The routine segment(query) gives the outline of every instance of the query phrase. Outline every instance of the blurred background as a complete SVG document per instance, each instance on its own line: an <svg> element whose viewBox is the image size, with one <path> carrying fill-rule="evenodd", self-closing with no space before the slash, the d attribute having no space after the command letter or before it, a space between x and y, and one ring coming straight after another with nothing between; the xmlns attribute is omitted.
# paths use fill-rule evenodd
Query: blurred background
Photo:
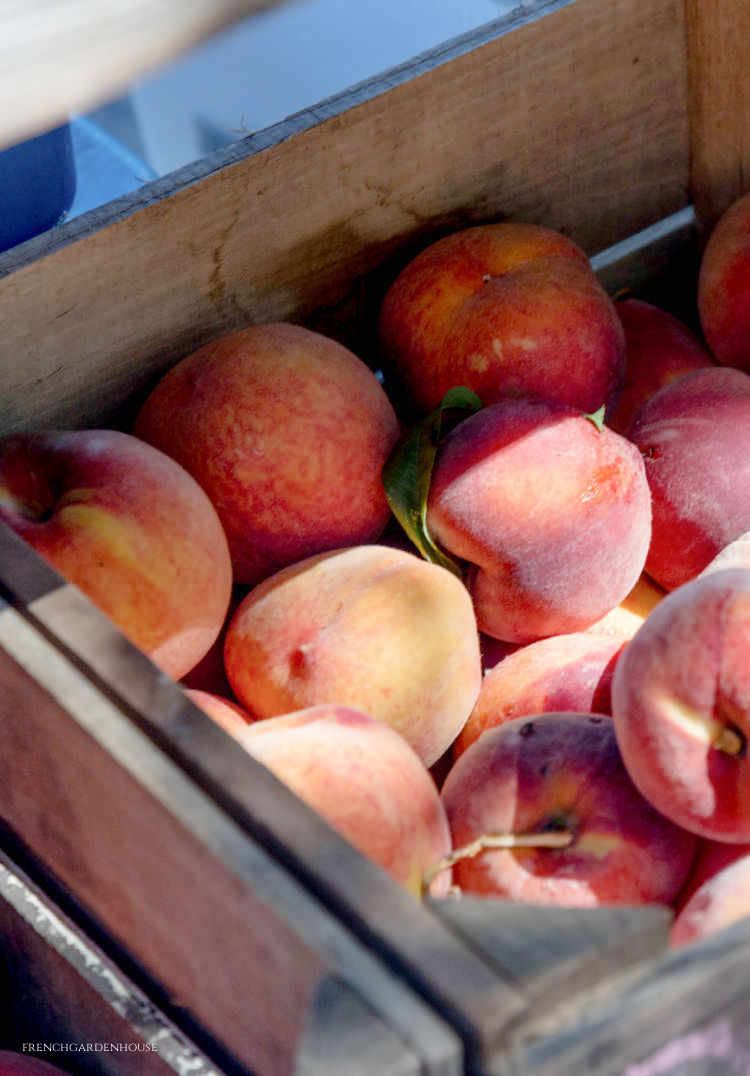
<svg viewBox="0 0 750 1076"><path fill-rule="evenodd" d="M131 86L125 94L89 112L71 115L69 125L0 152L0 252L60 222L101 206L250 133L272 125L347 88L405 62L524 5L520 0L289 0L249 16Z"/></svg>

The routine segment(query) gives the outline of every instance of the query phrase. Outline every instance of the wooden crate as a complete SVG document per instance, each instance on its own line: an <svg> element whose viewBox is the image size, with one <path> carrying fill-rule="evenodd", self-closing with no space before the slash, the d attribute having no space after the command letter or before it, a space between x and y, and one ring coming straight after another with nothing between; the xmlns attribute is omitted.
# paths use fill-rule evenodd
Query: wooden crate
<svg viewBox="0 0 750 1076"><path fill-rule="evenodd" d="M106 956L6 854L0 852L0 980L3 1002L0 1020L0 1050L9 1050L46 1060L72 1076L130 1076L134 1071L149 1076L173 1076L190 1072L193 1076L221 1076L220 1072L132 981Z"/></svg>
<svg viewBox="0 0 750 1076"><path fill-rule="evenodd" d="M239 1069L263 1074L315 1070L302 1051L311 1026L320 1050L338 1051L339 1072L627 1074L682 1072L688 1063L750 1065L750 924L744 923L681 954L666 950L669 911L657 908L578 911L510 907L475 900L416 903L354 851L198 711L95 610L6 529L0 527L0 582L7 603L0 613L0 814L14 839L173 1006L174 1012ZM286 318L329 332L375 364L373 321L384 288L407 258L430 240L462 225L509 217L564 230L590 253L607 287L631 286L692 304L692 276L702 235L742 187L750 141L750 87L741 57L750 33L750 7L730 0L538 0L475 32L0 256L0 314L3 326L0 430L124 423L163 369L216 334L252 322Z"/></svg>

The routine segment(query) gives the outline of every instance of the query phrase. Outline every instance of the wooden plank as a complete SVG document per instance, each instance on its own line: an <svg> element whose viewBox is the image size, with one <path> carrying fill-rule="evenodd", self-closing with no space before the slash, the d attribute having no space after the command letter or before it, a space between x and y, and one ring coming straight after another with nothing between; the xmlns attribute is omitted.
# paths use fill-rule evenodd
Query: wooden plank
<svg viewBox="0 0 750 1076"><path fill-rule="evenodd" d="M40 1044L43 1049L26 1051L81 1074L131 1076L135 1068L143 1076L167 1076L171 1074L198 1076L221 1076L218 1070L121 970L68 919L52 902L6 855L0 852L0 944L2 948L2 985L4 1002L0 1022L2 1048L22 1052L25 1044Z"/></svg>
<svg viewBox="0 0 750 1076"><path fill-rule="evenodd" d="M253 969L270 977L259 1002L270 1023L263 1034L273 1038L286 1023L300 1035L299 1012L308 1009L322 957L309 952L294 956L302 941L273 917L275 889L269 909L261 905L271 865L254 841L262 843L280 864L278 886L289 885L301 902L291 877L297 878L413 990L419 992L440 1015L436 1031L418 1006L410 1011L408 986L390 990L391 977L351 958L351 983L367 990L366 1000L436 1072L450 1055L445 1023L457 1030L471 1064L490 1053L525 1006L516 990L372 863L363 858L186 698L182 690L154 668L75 587L66 584L5 526L0 526L0 582L20 608L0 612L0 717L8 721L9 745L0 763L0 814L122 942L153 963L156 976L192 1004L203 1022L237 1050L248 1046L240 1012L247 1012L248 985L237 995L237 980ZM210 960L197 997L182 940L187 934L195 939L194 959ZM320 928L285 895L281 910L317 942ZM186 874L207 879L199 906L192 891L185 908ZM149 910L137 924L131 913L136 901ZM223 908L220 937L211 917L216 906ZM223 975L214 990L205 990L205 975ZM28 779L11 781L14 764ZM50 812L62 829L50 832ZM42 646L41 630L54 645ZM270 915L269 928L254 931ZM13 721L14 705L24 716ZM280 959L275 967L269 945Z"/></svg>
<svg viewBox="0 0 750 1076"><path fill-rule="evenodd" d="M137 399L167 365L217 333L254 321L292 318L336 335L375 364L373 320L383 289L406 257L445 230L506 216L539 222L568 232L592 254L687 204L688 140L683 6L681 0L548 0L526 5L483 29L191 166L0 256L0 305L5 363L0 429L111 423L123 401Z"/></svg>
<svg viewBox="0 0 750 1076"><path fill-rule="evenodd" d="M550 1012L541 1007L535 1017L508 1037L504 1049L487 1065L486 1076L517 1076L518 1072L535 1076L644 1076L682 1076L689 1073L746 1073L750 1062L750 917L695 945L682 949L586 990L579 990L569 1001Z"/></svg>
<svg viewBox="0 0 750 1076"><path fill-rule="evenodd" d="M16 839L43 862L52 877L147 976L170 993L172 1005L206 1031L228 1054L259 1074L291 1073L311 1028L309 1015L327 978L340 979L357 994L364 988L367 1005L419 1059L425 1072L454 1076L460 1071L462 1050L458 1037L377 959L355 940L122 713L104 693L11 607L0 610L0 719L4 744L0 765L0 814ZM212 726L202 746L210 757L215 749L259 796L274 796L270 773L257 766L225 736L216 737ZM154 670L153 699L184 698L181 691Z"/></svg>
<svg viewBox="0 0 750 1076"><path fill-rule="evenodd" d="M691 188L701 232L704 239L722 212L736 199L750 190L750 83L747 77L747 50L750 39L750 6L742 0L685 0L689 63L689 93L691 124Z"/></svg>
<svg viewBox="0 0 750 1076"><path fill-rule="evenodd" d="M670 908L656 906L629 908L615 906L584 909L541 907L463 896L459 900L435 902L435 911L500 969L526 997L531 1012L544 1008L549 1011L581 990L585 990L628 967L665 952L668 932L674 915Z"/></svg>
<svg viewBox="0 0 750 1076"><path fill-rule="evenodd" d="M2 6L3 32L0 38L0 99L4 104L0 117L0 149L34 136L67 120L69 112L87 110L129 89L130 84L243 16L269 6L279 0L110 0L106 3L89 0L7 0Z"/></svg>

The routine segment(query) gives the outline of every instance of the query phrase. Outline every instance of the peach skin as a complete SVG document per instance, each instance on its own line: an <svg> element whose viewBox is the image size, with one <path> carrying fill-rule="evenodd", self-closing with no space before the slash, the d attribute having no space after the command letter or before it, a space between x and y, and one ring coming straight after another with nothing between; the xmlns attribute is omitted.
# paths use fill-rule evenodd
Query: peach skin
<svg viewBox="0 0 750 1076"><path fill-rule="evenodd" d="M593 413L604 402L611 412L622 388L625 365L624 334L610 299L599 283L584 252L568 238L550 229L514 221L471 227L445 237L427 247L404 268L389 288L380 312L380 336L385 359L393 361L419 407L426 412L437 406L448 389L461 384L473 390L486 405L510 393L531 392Z"/></svg>

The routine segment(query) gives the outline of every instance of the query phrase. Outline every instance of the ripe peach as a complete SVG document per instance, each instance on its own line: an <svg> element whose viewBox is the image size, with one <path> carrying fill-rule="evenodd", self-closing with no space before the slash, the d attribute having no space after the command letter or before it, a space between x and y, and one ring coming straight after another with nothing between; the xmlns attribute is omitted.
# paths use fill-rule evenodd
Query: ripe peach
<svg viewBox="0 0 750 1076"><path fill-rule="evenodd" d="M669 937L670 946L677 948L698 941L711 935L750 914L750 854L746 849L744 855L738 856L698 887L680 909L672 925Z"/></svg>
<svg viewBox="0 0 750 1076"><path fill-rule="evenodd" d="M664 818L639 794L623 766L610 716L565 712L518 718L486 731L459 758L446 779L441 792L453 839L454 881L465 892L533 903L585 907L614 903L672 902L682 886L693 855L694 837ZM486 835L506 840L511 846L480 849L471 844ZM569 842L558 847L543 847L544 840ZM461 849L479 852L460 859Z"/></svg>
<svg viewBox="0 0 750 1076"><path fill-rule="evenodd" d="M750 456L745 448L750 437L750 377L738 370L717 367L683 375L652 397L639 412L627 434L643 455L652 498L653 534L645 571L668 591L697 576L720 550L750 528Z"/></svg>
<svg viewBox="0 0 750 1076"><path fill-rule="evenodd" d="M234 734L244 747L364 854L417 896L421 895L423 874L450 851L450 839L447 822L435 783L407 742L391 728L369 715L341 705L319 705L252 724ZM450 876L439 876L429 889L433 896L442 896L450 885Z"/></svg>
<svg viewBox="0 0 750 1076"><path fill-rule="evenodd" d="M486 730L518 717L556 711L572 711L610 714L610 686L615 664L626 642L625 638L583 633L551 636L520 648L505 658L484 676L477 701L467 722L453 746L453 754L456 759Z"/></svg>
<svg viewBox="0 0 750 1076"><path fill-rule="evenodd" d="M531 224L506 222L467 228L436 241L417 255L398 275L386 295L380 313L380 335L385 356L394 362L418 406L427 411L438 404L447 390L461 384L474 390L486 405L509 393L530 392L594 413L604 403L611 412L623 383L625 359L623 332L612 303L598 281L585 254L574 242L557 232Z"/></svg>
<svg viewBox="0 0 750 1076"><path fill-rule="evenodd" d="M750 372L750 193L734 202L721 217L710 235L702 256L698 284L698 307L701 324L708 346L718 362Z"/></svg>
<svg viewBox="0 0 750 1076"><path fill-rule="evenodd" d="M629 441L605 427L601 430L578 410L550 401L521 396L490 405L459 424L449 434L438 452L427 507L427 522L433 538L453 556L469 563L467 582L474 601L480 631L509 642L526 643L545 636L580 631L599 620L629 593L642 571L650 539L650 497L642 459Z"/></svg>
<svg viewBox="0 0 750 1076"><path fill-rule="evenodd" d="M199 689L185 688L185 695L226 731L232 736L238 731L243 729L254 720L253 716L231 699Z"/></svg>
<svg viewBox="0 0 750 1076"><path fill-rule="evenodd" d="M634 416L643 404L660 389L685 373L698 369L715 366L712 356L685 324L673 315L650 303L634 298L628 298L615 302L615 309L624 328L627 360L623 390L616 410L608 420L610 427L621 433L625 433Z"/></svg>
<svg viewBox="0 0 750 1076"><path fill-rule="evenodd" d="M380 472L399 434L397 417L374 373L345 347L317 333L292 324L262 324L223 336L182 360L165 375L150 394L136 420L135 434L173 456L199 481L215 505L228 536L236 581L252 584L287 565L321 551L376 540L390 516Z"/></svg>
<svg viewBox="0 0 750 1076"><path fill-rule="evenodd" d="M128 434L109 430L81 430L16 434L0 439L0 517L66 578L78 586L114 623L168 675L178 680L202 658L217 637L227 612L231 591L231 566L226 538L212 504L195 480L170 457Z"/></svg>
<svg viewBox="0 0 750 1076"><path fill-rule="evenodd" d="M750 842L750 775L746 741L750 727L750 663L746 660L750 644L750 571L730 568L687 583L663 598L625 649L615 669L612 688L612 714L625 765L641 793L663 814L701 837L730 842Z"/></svg>
<svg viewBox="0 0 750 1076"><path fill-rule="evenodd" d="M471 600L464 586L451 572L404 551L375 545L350 548L309 558L276 574L254 588L239 605L228 627L225 644L225 668L236 699L260 719L325 703L341 703L379 718L402 734L429 768L456 738L477 698L481 678L479 643Z"/></svg>
<svg viewBox="0 0 750 1076"><path fill-rule="evenodd" d="M699 888L730 864L745 856L750 856L750 844L723 842L697 837L694 857L690 870L674 906L679 912Z"/></svg>

